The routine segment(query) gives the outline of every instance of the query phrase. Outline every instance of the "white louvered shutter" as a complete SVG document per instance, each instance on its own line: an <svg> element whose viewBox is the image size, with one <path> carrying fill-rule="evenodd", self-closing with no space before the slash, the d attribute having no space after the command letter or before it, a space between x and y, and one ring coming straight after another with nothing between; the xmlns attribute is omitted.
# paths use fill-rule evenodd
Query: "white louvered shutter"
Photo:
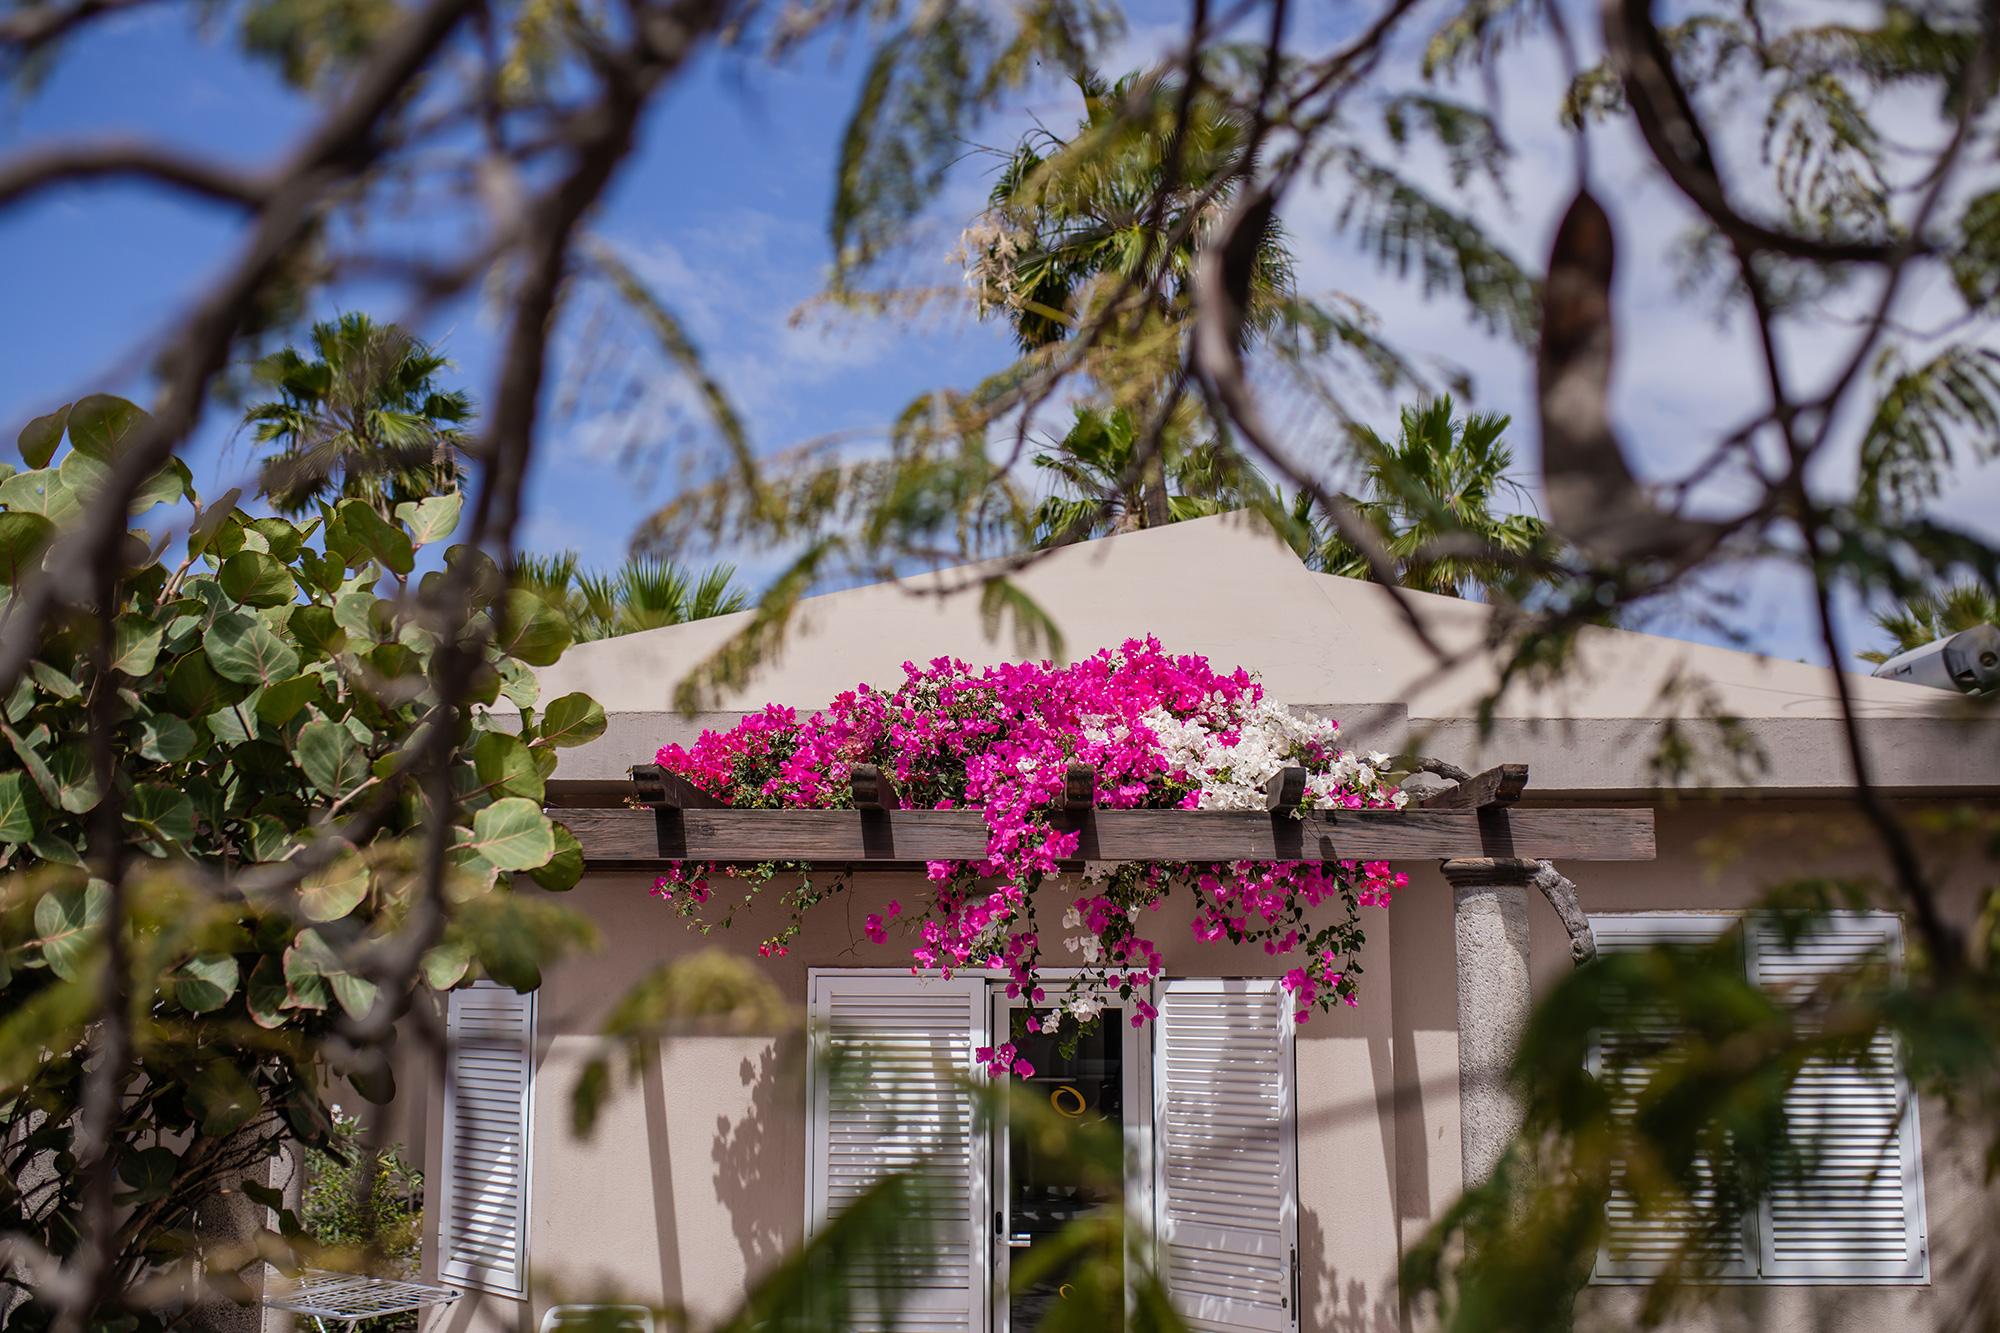
<svg viewBox="0 0 2000 1333"><path fill-rule="evenodd" d="M1763 1207L1763 1273L1774 1278L1918 1279L1928 1274L1916 1107L1901 1076L1895 1039L1886 1032L1876 1034L1865 1061L1814 1061L1802 1069L1786 1100L1787 1125L1807 1156L1803 1175L1776 1183ZM1814 922L1809 934L1788 943L1775 921L1758 921L1750 929L1752 979L1777 994L1809 991L1825 977L1874 962L1893 966L1901 964L1901 926L1892 915L1835 914Z"/></svg>
<svg viewBox="0 0 2000 1333"><path fill-rule="evenodd" d="M1639 1215L1632 1197L1622 1188L1622 1172L1614 1168L1611 1195L1607 1202L1604 1244L1599 1253L1596 1271L1602 1277L1635 1277L1656 1274L1671 1260L1684 1254L1701 1199L1699 1195L1690 1208ZM1636 915L1593 916L1590 923L1601 953L1637 952L1657 946L1697 948L1715 941L1737 923L1734 917L1710 915ZM1615 1112L1630 1115L1654 1065L1627 1049L1622 1060L1614 1042L1622 1038L1606 1034L1593 1043L1592 1071L1604 1077L1614 1068L1622 1072L1621 1085L1611 1089ZM1758 1272L1753 1218L1745 1218L1733 1236L1709 1254L1710 1272L1723 1277L1750 1277ZM1646 1049L1673 1038L1674 1032L1665 1016L1634 1014L1624 1039Z"/></svg>
<svg viewBox="0 0 2000 1333"><path fill-rule="evenodd" d="M1276 980L1177 979L1160 982L1155 1040L1156 1232L1160 1268L1174 1302L1192 1328L1200 1330L1289 1330L1297 1327L1296 1268L1297 1223L1292 1012Z"/></svg>
<svg viewBox="0 0 2000 1333"><path fill-rule="evenodd" d="M934 1173L928 1243L920 1254L884 1256L889 1272L849 1271L859 1288L895 1289L899 1308L893 1327L913 1333L981 1330L986 1324L990 1259L988 1238L988 1142L976 1119L966 1083L979 1075L972 1052L986 1042L986 986L979 977L926 978L903 975L819 975L813 981L812 1008L814 1028L808 1210L815 1229L888 1173L927 1162ZM890 1326L886 1314L879 1320L862 1319L851 1327L868 1330Z"/></svg>
<svg viewBox="0 0 2000 1333"><path fill-rule="evenodd" d="M526 1250L535 997L489 981L480 981L448 993L439 1277L517 1297L526 1293Z"/></svg>

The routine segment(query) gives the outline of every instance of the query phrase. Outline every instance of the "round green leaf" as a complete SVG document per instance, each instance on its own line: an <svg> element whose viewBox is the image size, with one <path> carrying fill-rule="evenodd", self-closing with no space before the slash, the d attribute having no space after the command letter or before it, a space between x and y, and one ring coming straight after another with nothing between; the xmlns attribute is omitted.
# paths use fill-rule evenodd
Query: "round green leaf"
<svg viewBox="0 0 2000 1333"><path fill-rule="evenodd" d="M260 720L274 727L284 727L313 699L322 695L322 685L318 676L308 673L287 679L269 687L261 692L255 709Z"/></svg>
<svg viewBox="0 0 2000 1333"><path fill-rule="evenodd" d="M267 955L258 960L245 984L245 1002L253 1022L267 1030L283 1026L289 1016L284 1012L288 993L283 967L278 959Z"/></svg>
<svg viewBox="0 0 2000 1333"><path fill-rule="evenodd" d="M500 601L496 637L503 651L529 666L548 666L557 661L573 641L567 621L538 596L523 589L509 589Z"/></svg>
<svg viewBox="0 0 2000 1333"><path fill-rule="evenodd" d="M191 1102L200 1114L202 1132L213 1137L226 1137L245 1125L261 1108L262 1100L254 1084L229 1061L215 1060L198 1070L188 1078L185 1085Z"/></svg>
<svg viewBox="0 0 2000 1333"><path fill-rule="evenodd" d="M320 605L302 604L290 612L289 629L299 647L310 660L333 655L343 650L347 641L347 631L338 624L334 608Z"/></svg>
<svg viewBox="0 0 2000 1333"><path fill-rule="evenodd" d="M58 470L47 468L18 473L0 481L0 504L13 511L38 514L60 523L82 507L76 496L72 495Z"/></svg>
<svg viewBox="0 0 2000 1333"><path fill-rule="evenodd" d="M338 526L371 557L396 574L407 575L413 570L414 555L411 537L404 529L387 521L364 501L343 500L336 510Z"/></svg>
<svg viewBox="0 0 2000 1333"><path fill-rule="evenodd" d="M131 1189L130 1193L120 1196L117 1202L127 1206L165 1198L170 1192L181 1161L170 1149L156 1146L140 1150L128 1150L121 1155L118 1165L118 1175Z"/></svg>
<svg viewBox="0 0 2000 1333"><path fill-rule="evenodd" d="M603 707L588 695L578 692L559 697L549 704L541 720L540 738L557 748L583 744L596 739L606 731L606 716Z"/></svg>
<svg viewBox="0 0 2000 1333"><path fill-rule="evenodd" d="M11 585L17 583L22 575L33 570L55 531L55 524L37 512L0 512L0 583Z"/></svg>
<svg viewBox="0 0 2000 1333"><path fill-rule="evenodd" d="M220 567L218 578L224 591L238 602L255 607L281 606L296 599L297 588L286 566L270 554L244 549L227 558Z"/></svg>
<svg viewBox="0 0 2000 1333"><path fill-rule="evenodd" d="M135 787L124 812L126 818L154 836L158 842L186 846L194 841L196 830L194 805L189 795L180 788L160 783L145 783Z"/></svg>
<svg viewBox="0 0 2000 1333"><path fill-rule="evenodd" d="M196 740L195 732L187 722L175 715L162 713L139 719L136 749L142 757L158 762L173 763L185 758L193 750Z"/></svg>
<svg viewBox="0 0 2000 1333"><path fill-rule="evenodd" d="M68 430L74 453L98 459L109 459L135 428L147 419L147 414L133 403L113 395L95 394L79 400L69 409Z"/></svg>
<svg viewBox="0 0 2000 1333"><path fill-rule="evenodd" d="M172 459L166 467L143 482L135 492L130 507L130 512L136 515L147 511L158 505L175 503L192 491L192 476L185 464L178 459Z"/></svg>
<svg viewBox="0 0 2000 1333"><path fill-rule="evenodd" d="M529 747L513 734L487 730L479 735L473 746L474 769L481 787L495 797L521 797L540 803L545 793L545 785Z"/></svg>
<svg viewBox="0 0 2000 1333"><path fill-rule="evenodd" d="M206 654L212 666L224 678L248 685L268 685L297 674L299 663L298 654L259 619L240 612L231 612L216 618L204 643Z"/></svg>
<svg viewBox="0 0 2000 1333"><path fill-rule="evenodd" d="M299 897L301 910L308 919L321 922L337 920L351 913L366 897L370 882L369 867L358 853L349 852L335 858L332 862L305 876L300 882Z"/></svg>
<svg viewBox="0 0 2000 1333"><path fill-rule="evenodd" d="M294 743L293 752L302 770L318 790L337 799L346 795L368 777L368 767L365 756L350 733L341 724L321 719L305 723Z"/></svg>
<svg viewBox="0 0 2000 1333"><path fill-rule="evenodd" d="M522 797L507 797L475 812L472 838L460 845L501 870L528 870L545 865L555 853L553 826L537 802Z"/></svg>
<svg viewBox="0 0 2000 1333"><path fill-rule="evenodd" d="M109 897L109 887L104 881L93 879L85 883L69 882L45 891L37 901L34 912L34 923L43 959L55 975L64 980L75 980L79 974L81 962L89 947L91 934L104 917Z"/></svg>
<svg viewBox="0 0 2000 1333"><path fill-rule="evenodd" d="M0 773L0 843L15 844L29 842L35 835L36 829L29 803L27 778L20 772Z"/></svg>
<svg viewBox="0 0 2000 1333"><path fill-rule="evenodd" d="M224 678L210 665L206 655L190 653L177 661L168 673L166 700L175 713L185 718L204 717L245 698L249 692L246 688Z"/></svg>
<svg viewBox="0 0 2000 1333"><path fill-rule="evenodd" d="M443 991L455 986L468 972L472 956L471 941L460 939L439 944L426 951L422 959L422 969L427 984L434 990Z"/></svg>
<svg viewBox="0 0 2000 1333"><path fill-rule="evenodd" d="M552 825L556 847L555 852L548 862L527 872L530 878L543 889L556 892L566 892L579 882L584 868L584 855L582 845L567 828L558 823Z"/></svg>
<svg viewBox="0 0 2000 1333"><path fill-rule="evenodd" d="M198 955L182 964L171 976L174 1000L191 1013L211 1012L227 1004L236 992L239 981L239 966L235 956L224 953Z"/></svg>
<svg viewBox="0 0 2000 1333"><path fill-rule="evenodd" d="M47 767L56 789L56 803L63 809L72 813L83 813L95 808L102 796L102 790L87 746L82 740L77 740L58 745L50 755Z"/></svg>
<svg viewBox="0 0 2000 1333"><path fill-rule="evenodd" d="M119 615L114 624L111 665L113 669L134 677L144 676L152 672L156 664L163 637L162 628L149 617L135 613Z"/></svg>
<svg viewBox="0 0 2000 1333"><path fill-rule="evenodd" d="M36 469L46 467L58 446L66 428L72 405L66 404L53 412L33 419L18 433L17 442L21 456L29 468Z"/></svg>
<svg viewBox="0 0 2000 1333"><path fill-rule="evenodd" d="M412 541L418 546L434 543L449 537L458 524L463 502L462 493L453 493L428 497L418 502L405 502L396 506L395 514L409 530Z"/></svg>

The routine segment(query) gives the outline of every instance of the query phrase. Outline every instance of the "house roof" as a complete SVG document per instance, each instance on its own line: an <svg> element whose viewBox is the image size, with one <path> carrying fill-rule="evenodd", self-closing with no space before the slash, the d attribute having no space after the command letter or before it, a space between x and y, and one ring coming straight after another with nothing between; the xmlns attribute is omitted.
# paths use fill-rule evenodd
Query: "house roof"
<svg viewBox="0 0 2000 1333"><path fill-rule="evenodd" d="M1359 744L1394 750L1406 746L1472 767L1504 760L1530 762L1536 791L1648 792L1660 784L1649 761L1675 732L1696 743L1695 786L1801 792L1838 790L1850 784L1834 675L1824 668L1631 631L1592 628L1582 631L1574 664L1557 681L1509 685L1482 728L1479 705L1499 684L1493 662L1480 650L1493 611L1482 604L1407 591L1401 597L1454 662L1444 666L1420 642L1391 591L1369 582L1312 573L1258 519L1226 514L1059 549L1013 577L1052 621L1071 659L1149 633L1170 649L1257 671L1273 696L1295 706L1333 712ZM720 713L686 719L672 712L676 684L749 622L746 612L579 645L541 674L544 695L586 690L615 717L606 738L565 756L563 777L607 778L649 758L657 745L774 701L810 710L860 681L894 685L905 661L952 656L980 666L1024 655L1006 623L995 627L981 609L978 565L804 599L786 642L742 689L719 700ZM1848 674L1881 783L1908 791L2000 789L2000 719L1949 692ZM1745 770L1730 758L1746 743L1763 754L1763 768Z"/></svg>

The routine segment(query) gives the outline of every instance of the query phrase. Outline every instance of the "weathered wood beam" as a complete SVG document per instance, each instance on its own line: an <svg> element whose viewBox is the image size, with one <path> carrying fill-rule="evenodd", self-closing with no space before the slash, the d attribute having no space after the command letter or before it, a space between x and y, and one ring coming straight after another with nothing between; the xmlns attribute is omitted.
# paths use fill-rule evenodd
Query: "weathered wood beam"
<svg viewBox="0 0 2000 1333"><path fill-rule="evenodd" d="M1296 809L1303 799L1308 770L1301 766L1288 766L1279 770L1266 784L1266 809L1270 811L1288 811Z"/></svg>
<svg viewBox="0 0 2000 1333"><path fill-rule="evenodd" d="M1075 763L1068 766L1065 777L1065 784L1060 803L1061 808L1072 810L1089 810L1096 805L1096 770L1093 764Z"/></svg>
<svg viewBox="0 0 2000 1333"><path fill-rule="evenodd" d="M1058 811L1052 822L1080 832L1078 859L1126 861L1332 860L1341 859L1435 860L1471 856L1588 861L1651 860L1655 855L1653 813L1648 809L1495 809L1316 812L1300 820L1257 812L1153 810ZM557 817L582 841L587 864L652 864L677 859L737 862L792 860L833 864L974 860L986 855L987 829L981 811L686 809L562 810Z"/></svg>
<svg viewBox="0 0 2000 1333"><path fill-rule="evenodd" d="M670 773L656 765L642 765L631 768L633 796L646 805L684 809L726 808L721 800L703 791L678 774Z"/></svg>
<svg viewBox="0 0 2000 1333"><path fill-rule="evenodd" d="M1414 803L1417 807L1435 810L1469 810L1510 806L1519 800L1529 780L1529 770L1526 764L1505 764L1476 774L1454 786L1445 788L1420 799Z"/></svg>
<svg viewBox="0 0 2000 1333"><path fill-rule="evenodd" d="M900 800L892 778L876 765L854 765L849 773L853 805L857 810L880 811L892 811L898 809Z"/></svg>

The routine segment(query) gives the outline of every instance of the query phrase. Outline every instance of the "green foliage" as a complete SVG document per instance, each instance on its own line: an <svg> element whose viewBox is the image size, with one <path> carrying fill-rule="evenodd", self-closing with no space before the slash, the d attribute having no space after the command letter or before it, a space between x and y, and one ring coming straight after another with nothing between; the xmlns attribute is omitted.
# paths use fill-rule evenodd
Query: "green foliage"
<svg viewBox="0 0 2000 1333"><path fill-rule="evenodd" d="M188 1248L198 1206L288 1140L338 1151L325 1091L336 1074L379 1098L391 1092L380 1040L327 1040L401 1013L419 993L480 973L532 988L543 961L589 941L589 927L545 896L574 884L582 863L575 840L543 814L539 798L556 749L600 734L603 710L580 694L553 701L553 731L534 710L527 663L552 662L571 640L566 624L533 595L511 592L483 554L453 547L446 561L476 572L472 630L458 637L475 655L469 707L455 724L438 711L444 620L421 597L384 595L385 579L410 574L409 554L447 529L431 496L416 496L388 516L356 498L320 504L306 521L249 516L228 497L203 509L176 464L160 496L198 512L184 554L125 567L103 616L57 619L0 712L0 736L15 765L0 776L0 1146L12 1182L45 1153L58 1169L32 1190L0 1189L0 1231L24 1234L60 1258L77 1247L85 1176L75 1142L115 919L132 999L129 1089L110 1127L110 1164L148 1200L146 1214L119 1234L112 1257L121 1293ZM27 483L0 497L0 522L88 495L93 471L144 418L130 403L87 398L24 432ZM421 780L441 760L453 795L443 835L447 882L435 887L421 868L431 821ZM416 930L429 942L420 976L394 961L387 943ZM49 534L15 525L17 570L41 560ZM109 728L113 767L101 771L87 738ZM32 1293L10 1318L31 1329L47 1314ZM529 702L511 717L493 711L503 685ZM71 447L49 439L60 421Z"/></svg>
<svg viewBox="0 0 2000 1333"><path fill-rule="evenodd" d="M2000 353L1983 346L1950 345L1919 366L1906 366L1895 351L1885 351L1877 362L1877 377L1884 386L1862 440L1857 491L1865 505L1908 513L1935 496L1963 450L1976 462L2000 456Z"/></svg>
<svg viewBox="0 0 2000 1333"><path fill-rule="evenodd" d="M1971 582L1962 582L1913 595L1898 606L1878 612L1874 618L1876 627L1891 638L1891 647L1885 650L1868 650L1859 655L1866 660L1879 662L1981 624L2000 624L2000 597L1992 588Z"/></svg>
<svg viewBox="0 0 2000 1333"><path fill-rule="evenodd" d="M393 1146L371 1151L359 1116L331 1108L331 1128L325 1147L312 1149L305 1157L305 1181L297 1218L305 1235L323 1250L318 1262L386 1277L419 1278L423 1235L423 1176L404 1160L401 1149ZM357 1328L362 1333L396 1333L418 1327L416 1312L361 1321Z"/></svg>
<svg viewBox="0 0 2000 1333"><path fill-rule="evenodd" d="M515 557L509 572L516 586L537 594L566 620L575 642L591 641L734 613L748 606L748 596L734 586L735 566L720 563L697 574L674 561L646 556L634 557L610 572L584 570L575 551L552 554L523 553Z"/></svg>
<svg viewBox="0 0 2000 1333"><path fill-rule="evenodd" d="M407 556L396 557L397 533L407 529L400 546L435 542L450 532L445 507L461 482L465 427L473 412L465 393L438 389L434 378L451 363L395 325L379 325L358 311L312 326L310 355L288 347L257 362L256 381L278 397L251 406L244 416L256 443L273 447L262 469L261 488L283 514L296 518L336 495L361 500L385 522L354 534L357 540L390 543L384 560L398 573L409 573ZM400 529L387 523L399 505L432 504L422 515L402 515Z"/></svg>
<svg viewBox="0 0 2000 1333"><path fill-rule="evenodd" d="M1509 492L1524 500L1525 494L1510 475L1514 456L1503 438L1510 419L1501 415L1476 413L1460 419L1449 395L1402 409L1397 440L1385 441L1369 428L1357 426L1355 444L1364 468L1365 488L1355 503L1361 519L1373 528L1404 586L1451 596L1521 592L1536 581L1533 564L1520 558L1546 552L1550 540L1545 524L1532 514L1496 512L1496 503ZM1373 577L1366 560L1302 494L1293 503L1303 556L1313 568L1350 577Z"/></svg>

